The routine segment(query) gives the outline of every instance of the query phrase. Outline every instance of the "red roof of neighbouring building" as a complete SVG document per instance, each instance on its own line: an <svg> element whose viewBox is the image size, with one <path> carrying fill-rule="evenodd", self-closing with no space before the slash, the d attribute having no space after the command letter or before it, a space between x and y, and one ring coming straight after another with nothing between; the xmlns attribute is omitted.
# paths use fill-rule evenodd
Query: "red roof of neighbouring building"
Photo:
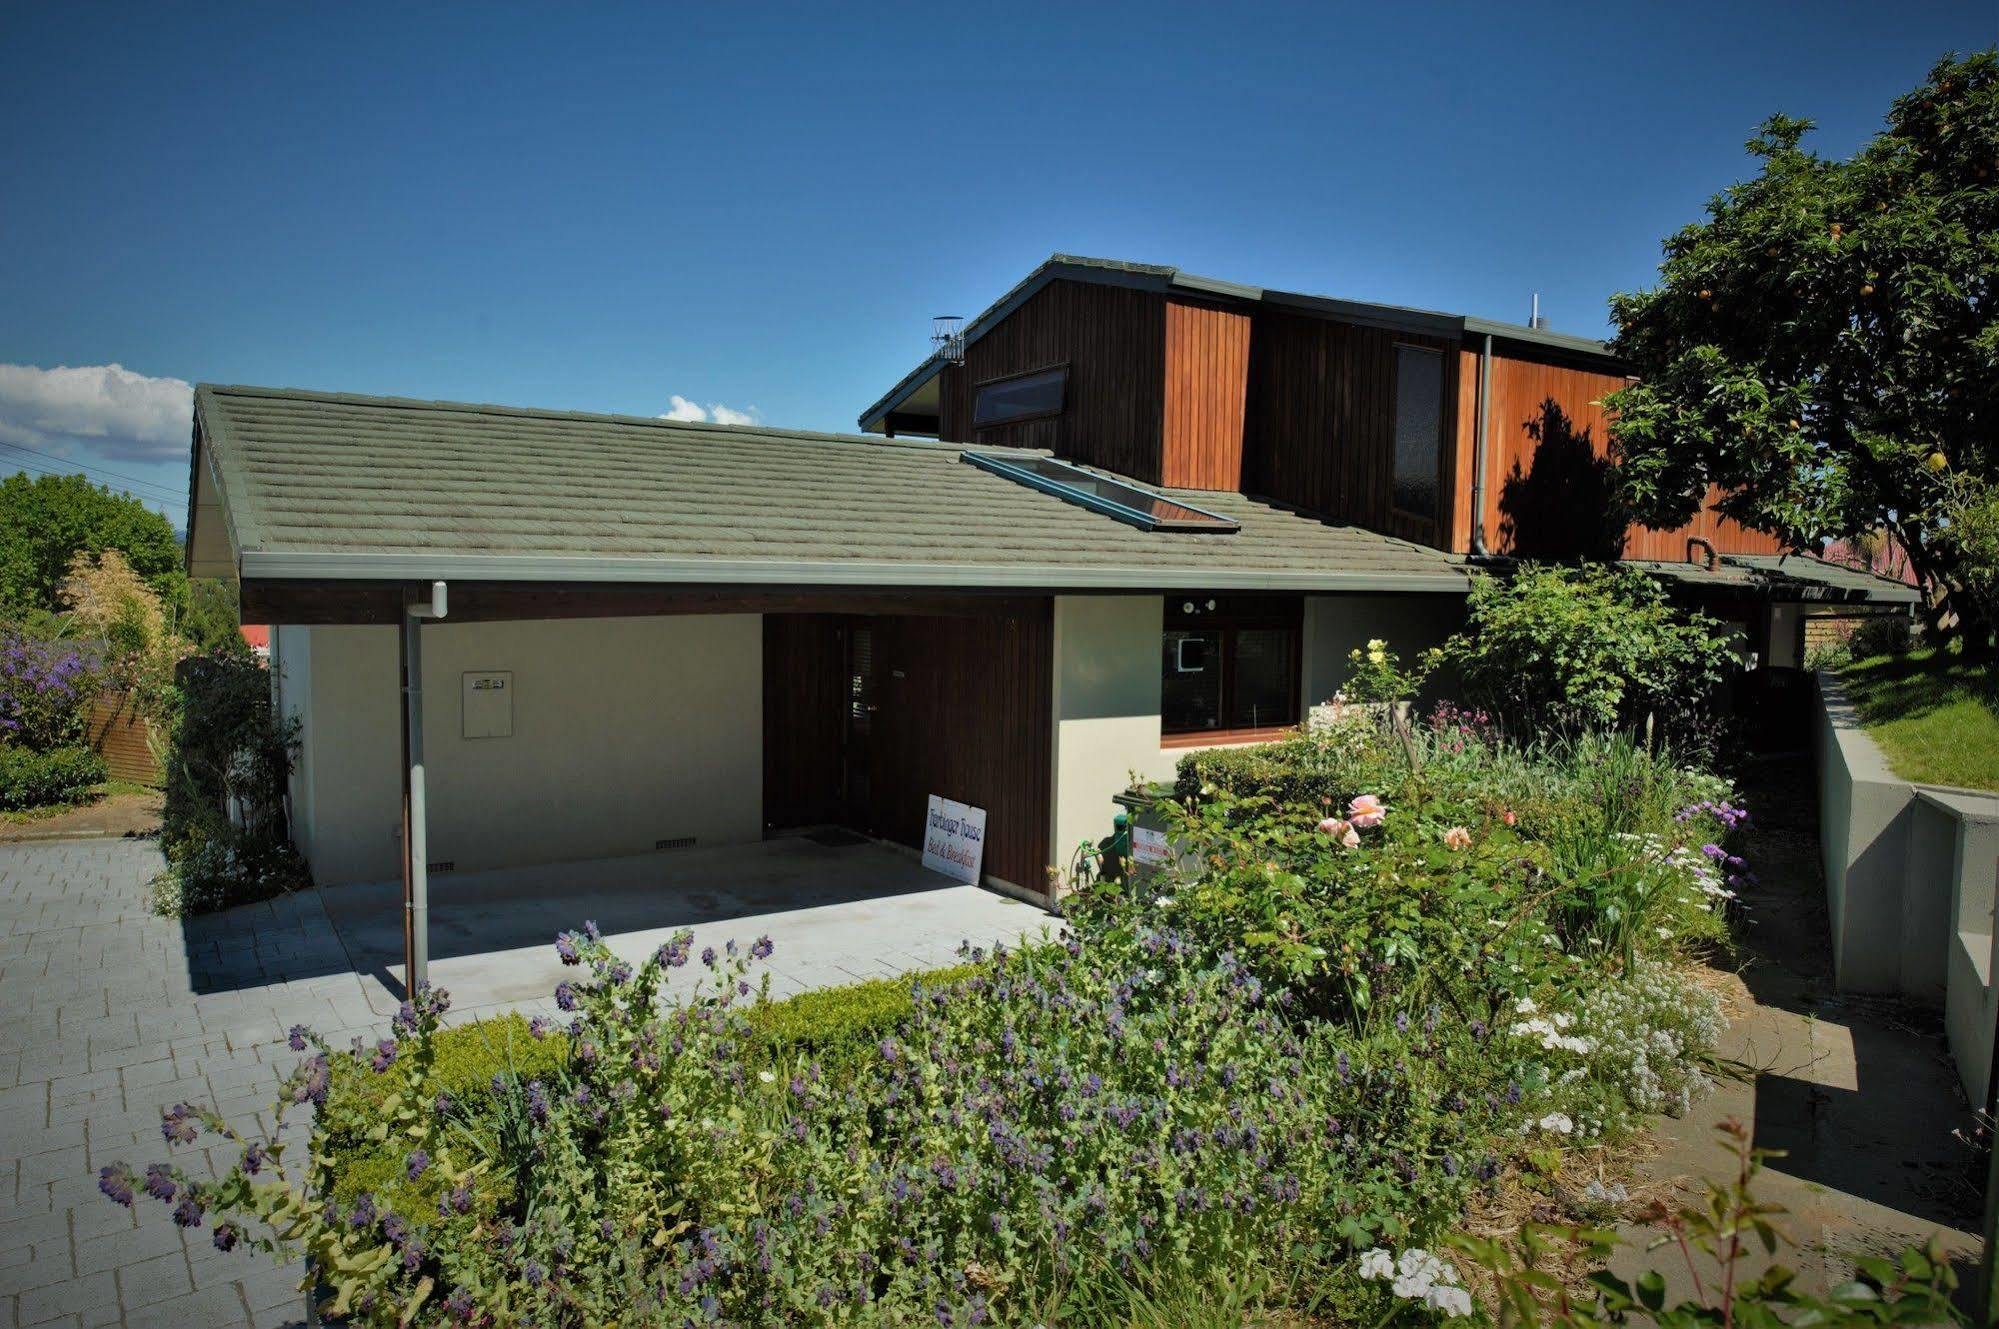
<svg viewBox="0 0 1999 1329"><path fill-rule="evenodd" d="M268 625L256 625L246 624L240 626L239 631L246 643L255 650L263 650L268 649L270 637L270 629Z"/></svg>

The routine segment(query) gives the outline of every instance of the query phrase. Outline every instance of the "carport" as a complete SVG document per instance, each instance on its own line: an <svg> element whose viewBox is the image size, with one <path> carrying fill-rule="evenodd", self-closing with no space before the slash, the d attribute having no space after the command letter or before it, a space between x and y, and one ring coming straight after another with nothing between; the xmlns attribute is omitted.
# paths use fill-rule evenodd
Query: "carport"
<svg viewBox="0 0 1999 1329"><path fill-rule="evenodd" d="M1240 608L1236 596L1279 598L1287 646L1265 652L1281 724L1327 692L1352 632L1367 632L1384 595L1454 602L1467 583L1453 556L1236 493L1153 490L1026 451L498 407L202 384L196 392L188 571L236 579L244 621L273 624L273 698L302 734L289 797L291 833L322 888L398 882L402 909L371 896L402 932L406 971L425 977L436 910L465 911L466 937L492 939L488 925L551 911L574 926L583 887L611 861L659 856L630 879L658 897L696 889L663 860L837 827L913 853L937 828L927 812L933 796L971 809L941 822L965 832L951 848L986 889L1046 903L1051 871L1108 829L1112 798L1136 774L1157 779L1185 748L1161 737L1166 598L1181 617Z"/></svg>

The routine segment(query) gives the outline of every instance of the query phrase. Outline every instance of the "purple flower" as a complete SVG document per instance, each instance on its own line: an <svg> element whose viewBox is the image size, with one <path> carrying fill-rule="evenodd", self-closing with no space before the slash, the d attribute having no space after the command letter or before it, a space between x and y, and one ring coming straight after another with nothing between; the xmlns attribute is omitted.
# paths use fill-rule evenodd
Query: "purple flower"
<svg viewBox="0 0 1999 1329"><path fill-rule="evenodd" d="M292 1051L301 1053L305 1051L308 1045L308 1031L304 1025L293 1025L288 1032L288 1045Z"/></svg>
<svg viewBox="0 0 1999 1329"><path fill-rule="evenodd" d="M99 1176L99 1189L106 1196L115 1202L129 1209L133 1207L135 1200L132 1174L123 1164L114 1164L101 1168Z"/></svg>
<svg viewBox="0 0 1999 1329"><path fill-rule="evenodd" d="M164 1113L162 1119L162 1134L168 1144L191 1144L197 1137L198 1133L196 1109L185 1103L180 1103Z"/></svg>
<svg viewBox="0 0 1999 1329"><path fill-rule="evenodd" d="M253 1141L246 1147L242 1156L242 1166L245 1172L255 1176L261 1169L268 1156L266 1148L261 1142Z"/></svg>
<svg viewBox="0 0 1999 1329"><path fill-rule="evenodd" d="M213 1235L213 1245L218 1251L227 1252L233 1249L238 1241L238 1231L231 1223L221 1223L216 1226Z"/></svg>
<svg viewBox="0 0 1999 1329"><path fill-rule="evenodd" d="M358 1229L372 1226L377 1220L378 1213L374 1197L371 1193L363 1192L357 1199L347 1218L348 1226Z"/></svg>
<svg viewBox="0 0 1999 1329"><path fill-rule="evenodd" d="M566 965L575 965L579 963L579 956L573 934L565 931L556 936L555 947L562 963Z"/></svg>
<svg viewBox="0 0 1999 1329"><path fill-rule="evenodd" d="M565 981L558 984L554 992L555 1001L560 1009L566 1012L575 1011L577 1004L576 988L570 983Z"/></svg>
<svg viewBox="0 0 1999 1329"><path fill-rule="evenodd" d="M370 1061L371 1068L378 1074L387 1071L395 1062L399 1046L394 1040L385 1039L378 1042L375 1053Z"/></svg>
<svg viewBox="0 0 1999 1329"><path fill-rule="evenodd" d="M170 1203L176 1198L179 1188L166 1164L155 1163L148 1165L145 1176L144 1189L148 1195L164 1203Z"/></svg>
<svg viewBox="0 0 1999 1329"><path fill-rule="evenodd" d="M718 957L716 950L712 947L705 947L701 953L702 964L712 969L716 966Z"/></svg>
<svg viewBox="0 0 1999 1329"><path fill-rule="evenodd" d="M632 967L626 962L620 960L611 965L607 974L609 981L614 985L622 985L630 981L633 974Z"/></svg>
<svg viewBox="0 0 1999 1329"><path fill-rule="evenodd" d="M753 944L750 954L753 959L761 961L769 958L774 953L774 943L768 935L759 937Z"/></svg>
<svg viewBox="0 0 1999 1329"><path fill-rule="evenodd" d="M429 1155L423 1149L419 1148L410 1152L405 1159L405 1175L408 1180L415 1181L426 1171L430 1163Z"/></svg>
<svg viewBox="0 0 1999 1329"><path fill-rule="evenodd" d="M532 1037L539 1039L545 1038L551 1030L551 1023L546 1017L536 1016L529 1022L529 1031Z"/></svg>
<svg viewBox="0 0 1999 1329"><path fill-rule="evenodd" d="M899 1058L899 1048L892 1038L883 1038L878 1045L878 1052L884 1060L893 1064Z"/></svg>
<svg viewBox="0 0 1999 1329"><path fill-rule="evenodd" d="M194 1228L200 1226L204 1215L204 1207L191 1189L182 1194L179 1202L173 1210L173 1220L176 1225L183 1228Z"/></svg>
<svg viewBox="0 0 1999 1329"><path fill-rule="evenodd" d="M586 920L583 926L584 933L592 943L600 941L602 935L596 921Z"/></svg>

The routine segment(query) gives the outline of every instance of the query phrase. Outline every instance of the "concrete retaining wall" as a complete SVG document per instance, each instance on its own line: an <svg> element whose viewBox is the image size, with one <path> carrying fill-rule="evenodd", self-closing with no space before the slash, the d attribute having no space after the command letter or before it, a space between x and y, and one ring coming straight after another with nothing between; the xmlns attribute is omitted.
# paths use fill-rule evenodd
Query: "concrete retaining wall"
<svg viewBox="0 0 1999 1329"><path fill-rule="evenodd" d="M1820 706L1815 732L1822 850L1836 983L1842 991L1900 995L1943 1008L1952 1052L1971 1103L1982 1106L1986 1100L1999 1006L1993 991L1995 886L1999 886L1999 794L1914 784L1896 777L1878 746L1866 735L1835 676L1818 674Z"/></svg>

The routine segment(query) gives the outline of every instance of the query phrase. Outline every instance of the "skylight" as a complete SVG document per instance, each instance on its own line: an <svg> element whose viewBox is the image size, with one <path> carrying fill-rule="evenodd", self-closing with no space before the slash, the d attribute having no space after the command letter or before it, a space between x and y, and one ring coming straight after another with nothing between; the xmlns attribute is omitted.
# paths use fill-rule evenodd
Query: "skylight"
<svg viewBox="0 0 1999 1329"><path fill-rule="evenodd" d="M1238 522L1155 493L1048 457L1022 453L966 452L965 459L980 468L1147 531L1158 530L1226 534L1240 531Z"/></svg>

